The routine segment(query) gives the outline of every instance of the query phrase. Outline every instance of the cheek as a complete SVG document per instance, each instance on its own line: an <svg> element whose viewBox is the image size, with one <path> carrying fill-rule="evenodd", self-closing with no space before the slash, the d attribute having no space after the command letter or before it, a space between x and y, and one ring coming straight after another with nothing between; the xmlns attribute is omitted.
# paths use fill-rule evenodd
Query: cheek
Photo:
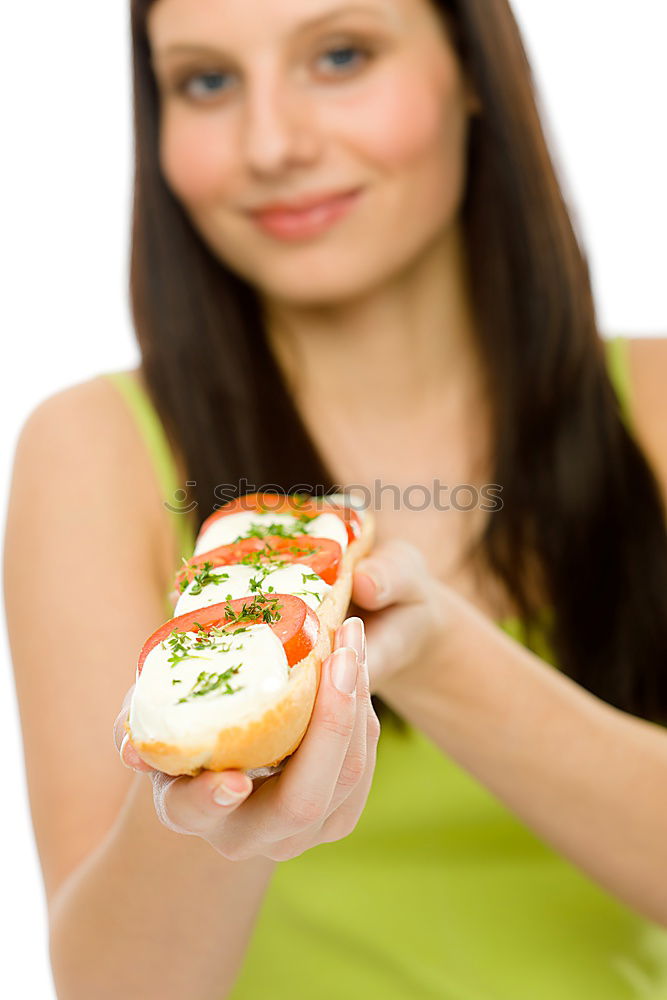
<svg viewBox="0 0 667 1000"><path fill-rule="evenodd" d="M459 76L452 67L441 68L431 75L425 74L423 68L404 69L392 79L385 79L375 101L369 102L367 114L357 133L357 146L382 177L396 180L392 192L403 208L420 204L433 215L439 207L440 215L455 208L460 198L464 179L467 122L464 95Z"/></svg>
<svg viewBox="0 0 667 1000"><path fill-rule="evenodd" d="M192 206L205 203L225 191L225 183L231 172L231 161L224 153L228 147L220 141L221 127L215 121L215 116L207 115L180 114L177 109L164 115L161 127L160 163L167 183L175 195L187 205Z"/></svg>

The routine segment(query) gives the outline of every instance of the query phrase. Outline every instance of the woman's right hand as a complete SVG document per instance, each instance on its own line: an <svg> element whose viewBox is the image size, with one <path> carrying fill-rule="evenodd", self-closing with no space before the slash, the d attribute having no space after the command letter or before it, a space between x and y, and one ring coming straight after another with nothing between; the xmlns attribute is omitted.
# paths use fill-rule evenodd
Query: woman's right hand
<svg viewBox="0 0 667 1000"><path fill-rule="evenodd" d="M262 856L280 862L297 856L317 844L339 840L353 831L364 808L373 777L380 726L370 699L364 628L361 618L348 618L335 633L333 653L322 663L322 674L311 719L302 741L278 774L253 781L239 769L216 772L205 770L194 776L171 776L144 764L130 744L124 729L133 687L128 692L115 724L115 740L124 764L151 776L156 813L163 824L173 831L201 837L230 861ZM337 690L332 679L332 668L354 672L356 663L360 664L352 694ZM239 793L235 799L215 800L223 785Z"/></svg>

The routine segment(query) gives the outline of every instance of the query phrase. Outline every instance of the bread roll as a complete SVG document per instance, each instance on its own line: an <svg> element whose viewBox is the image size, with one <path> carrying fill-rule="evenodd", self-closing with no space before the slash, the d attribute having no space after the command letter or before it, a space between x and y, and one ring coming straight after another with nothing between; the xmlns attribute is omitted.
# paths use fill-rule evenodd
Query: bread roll
<svg viewBox="0 0 667 1000"><path fill-rule="evenodd" d="M354 567L371 549L375 532L373 514L352 503L347 495L302 501L298 507L277 515L263 505L279 499L272 494L253 494L227 505L202 524L186 576L179 604L187 599L187 610L162 625L143 645L137 666L136 683L125 727L138 754L148 764L166 773L195 775L202 770L242 769L253 778L276 773L302 740L311 717L323 662L331 651L335 630L344 622L350 599ZM295 533L303 540L307 534L313 549L330 549L342 541L335 581L328 585L294 554L286 566L284 559ZM300 574L304 582L290 591L274 589L270 578L295 581ZM232 587L245 588L249 578L248 565L259 567L242 601ZM255 546L259 554L231 564L236 552ZM318 547L318 531L327 531L330 540ZM240 514L243 502L258 505L256 510ZM311 547L292 546L292 552L310 552ZM200 668L210 662L212 673Z"/></svg>

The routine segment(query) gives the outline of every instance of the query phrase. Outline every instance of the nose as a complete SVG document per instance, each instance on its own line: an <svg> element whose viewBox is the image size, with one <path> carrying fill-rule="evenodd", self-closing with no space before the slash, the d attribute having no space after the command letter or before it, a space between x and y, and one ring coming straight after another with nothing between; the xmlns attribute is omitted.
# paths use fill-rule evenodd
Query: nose
<svg viewBox="0 0 667 1000"><path fill-rule="evenodd" d="M256 82L255 87L248 87L243 126L243 148L247 167L259 175L273 175L284 171L286 167L311 164L318 157L320 141L313 112L308 97L299 91L298 87L277 81L274 76Z"/></svg>

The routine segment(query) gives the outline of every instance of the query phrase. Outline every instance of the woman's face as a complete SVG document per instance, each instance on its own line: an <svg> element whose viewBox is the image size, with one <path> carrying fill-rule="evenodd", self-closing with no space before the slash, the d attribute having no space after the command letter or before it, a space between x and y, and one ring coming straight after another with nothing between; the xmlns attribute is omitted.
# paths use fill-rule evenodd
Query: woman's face
<svg viewBox="0 0 667 1000"><path fill-rule="evenodd" d="M215 255L268 296L296 303L331 303L356 295L398 274L455 221L464 186L467 121L474 104L446 32L430 0L176 0L157 0L149 11L148 28L153 64L161 97L161 164L166 181ZM263 228L248 211L274 203L297 202L313 195L359 191L344 215L323 227L282 234ZM317 226L323 216L305 222Z"/></svg>

